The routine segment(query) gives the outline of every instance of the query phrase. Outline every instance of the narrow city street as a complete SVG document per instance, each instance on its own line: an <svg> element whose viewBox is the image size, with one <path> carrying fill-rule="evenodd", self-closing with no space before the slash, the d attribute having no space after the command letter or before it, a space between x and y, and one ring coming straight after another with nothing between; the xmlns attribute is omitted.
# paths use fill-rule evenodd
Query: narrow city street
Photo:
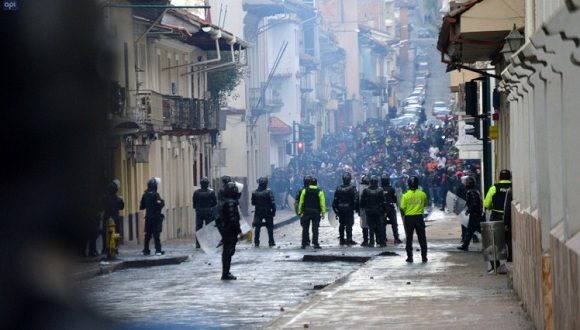
<svg viewBox="0 0 580 330"><path fill-rule="evenodd" d="M162 328L184 328L251 329L266 327L274 329L291 328L355 329L382 328L475 328L528 329L532 327L507 284L506 275L488 275L482 256L476 252L464 253L455 249L459 235L459 226L455 217L436 209L428 218L429 263L405 263L404 244L393 246L390 226L388 230L389 244L387 248L342 247L338 245L337 230L324 221L320 229L322 250L299 249L301 226L296 221L275 231L277 246L256 248L245 242L239 243L233 259L232 271L239 280L227 282L220 280L221 262L219 255L209 255L193 248L192 242L165 246L168 253L188 253L189 260L179 265L124 270L90 279L79 283L87 298L96 310L122 323L135 326ZM327 262L309 262L303 260L305 256L329 256ZM355 225L355 240L361 241L361 230ZM481 247L477 244L471 247L476 251Z"/></svg>

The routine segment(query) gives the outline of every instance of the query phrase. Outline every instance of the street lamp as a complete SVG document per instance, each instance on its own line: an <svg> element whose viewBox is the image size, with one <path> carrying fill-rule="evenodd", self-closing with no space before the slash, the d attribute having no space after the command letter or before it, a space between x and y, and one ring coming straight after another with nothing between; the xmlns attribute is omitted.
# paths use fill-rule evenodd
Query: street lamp
<svg viewBox="0 0 580 330"><path fill-rule="evenodd" d="M512 29L505 39L504 46L500 52L503 54L504 58L507 62L514 53L517 52L524 42L524 37L517 29L515 23Z"/></svg>

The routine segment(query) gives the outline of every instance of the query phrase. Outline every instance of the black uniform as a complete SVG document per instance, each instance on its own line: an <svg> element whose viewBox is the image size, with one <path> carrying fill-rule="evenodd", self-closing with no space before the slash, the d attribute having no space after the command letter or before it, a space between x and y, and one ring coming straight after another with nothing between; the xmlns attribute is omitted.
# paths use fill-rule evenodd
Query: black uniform
<svg viewBox="0 0 580 330"><path fill-rule="evenodd" d="M215 193L212 189L208 187L209 182L204 180L202 183L202 187L194 192L192 200L193 202L193 207L196 212L196 232L202 228L205 222L206 226L214 220L214 209L217 205L217 198ZM196 242L196 247L199 248L199 243Z"/></svg>
<svg viewBox="0 0 580 330"><path fill-rule="evenodd" d="M503 216L505 227L505 239L508 246L508 253L507 262L513 262L513 249L512 240L511 217L511 204L513 197L511 188L507 191L506 196L504 210L504 218Z"/></svg>
<svg viewBox="0 0 580 330"><path fill-rule="evenodd" d="M385 220L385 225L389 223L392 227L392 231L396 245L401 243L399 236L397 219L396 210L397 201L396 192L394 188L389 185L383 185L382 187L384 195L386 207ZM385 243L387 239L386 231L385 227Z"/></svg>
<svg viewBox="0 0 580 330"><path fill-rule="evenodd" d="M239 202L238 202L240 195L234 182L229 182L225 187L222 201L219 207L219 216L216 220L217 227L222 237L223 246L222 255L222 280L234 280L237 278L230 273L231 258L235 253L235 247L238 240L238 235L241 233L239 207Z"/></svg>
<svg viewBox="0 0 580 330"><path fill-rule="evenodd" d="M352 238L352 229L354 222L354 211L358 211L359 203L359 194L355 187L349 183L348 184L344 184L336 188L333 200L332 207L339 219L339 237L341 245L347 244L349 245L356 244ZM346 241L345 238L345 230L346 232Z"/></svg>
<svg viewBox="0 0 580 330"><path fill-rule="evenodd" d="M385 239L384 226L382 226L383 218L386 210L385 203L384 194L382 190L378 185L378 181L371 178L370 186L364 190L363 190L360 202L360 207L365 211L367 222L369 229L369 246L374 247L375 234L377 239L377 243L381 246L385 246Z"/></svg>
<svg viewBox="0 0 580 330"><path fill-rule="evenodd" d="M106 241L107 233L108 220L111 218L115 221L115 230L117 234L122 234L122 218L119 211L124 209L124 203L123 199L118 196L117 197L118 187L115 183L111 183L108 188L105 196L103 200L103 214L102 233L103 253L109 250L107 248L108 242ZM89 246L90 254L94 255L93 250L93 246Z"/></svg>
<svg viewBox="0 0 580 330"><path fill-rule="evenodd" d="M499 182L494 185L496 190L496 191L492 198L492 206L491 221L501 221L503 220L505 205L506 196L508 192L512 186L512 182Z"/></svg>
<svg viewBox="0 0 580 330"><path fill-rule="evenodd" d="M466 213L470 216L469 217L468 225L465 238L461 247L462 250L467 250L472 238L473 238L476 231L481 232L480 227L480 223L482 220L482 214L483 210L482 201L479 191L473 187L470 187L466 193L466 205L467 209Z"/></svg>
<svg viewBox="0 0 580 330"><path fill-rule="evenodd" d="M148 188L144 193L141 199L140 206L140 210L146 210L145 221L145 236L143 253L146 255L150 254L149 245L151 237L153 236L155 245L156 254L161 254L165 253L161 250L160 234L162 231L162 223L164 219L164 216L161 212L165 204L164 201L157 192L157 184L153 179L148 182Z"/></svg>
<svg viewBox="0 0 580 330"><path fill-rule="evenodd" d="M273 231L273 219L276 213L276 206L274 194L271 190L267 188L267 180L261 182L257 190L252 193L251 200L251 204L255 206L254 219L253 224L255 227L255 231L254 240L255 246L259 246L260 242L260 235L261 227L264 225L267 229L269 240L269 246L275 246ZM259 180L265 179L264 177Z"/></svg>
<svg viewBox="0 0 580 330"><path fill-rule="evenodd" d="M460 179L460 184L457 185L454 192L457 197L462 198L460 199L466 200L466 194L467 190L464 184L463 184ZM467 233L467 228L465 228L462 224L461 226L461 242L464 243L466 239Z"/></svg>

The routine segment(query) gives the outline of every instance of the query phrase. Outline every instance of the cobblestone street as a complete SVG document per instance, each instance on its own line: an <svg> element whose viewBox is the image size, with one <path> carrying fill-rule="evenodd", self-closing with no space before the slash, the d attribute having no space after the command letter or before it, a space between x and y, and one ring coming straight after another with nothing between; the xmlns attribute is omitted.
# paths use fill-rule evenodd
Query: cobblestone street
<svg viewBox="0 0 580 330"><path fill-rule="evenodd" d="M227 328L255 328L266 324L284 310L297 304L316 292L315 286L325 286L359 268L362 264L354 262L340 262L313 263L301 261L305 254L360 256L374 256L385 250L395 250L391 245L386 249L354 247L339 247L337 238L337 230L324 220L320 228L320 243L323 250L300 249L301 226L296 222L275 230L276 248L265 247L255 248L246 242L240 242L233 258L232 273L238 277L237 281L228 282L220 281L221 271L221 255L209 255L199 250L194 250L192 243L181 245L179 250L167 250L168 254L183 253L191 254L189 260L183 264L170 266L124 270L92 279L83 283L89 301L102 313L124 321L146 324L172 324L184 326ZM355 234L360 238L360 227L355 225ZM263 228L264 239L268 236Z"/></svg>
<svg viewBox="0 0 580 330"><path fill-rule="evenodd" d="M239 280L230 282L220 281L221 261L219 255L209 255L193 248L192 242L183 243L169 253L189 253L189 260L180 265L124 270L81 282L86 298L100 312L120 321L143 327L168 328L208 328L231 329L280 328L303 328L305 324L313 328L364 328L388 325L403 328L410 326L430 328L428 320L417 318L406 310L411 303L432 318L449 316L453 307L452 316L461 324L484 328L470 320L486 321L515 329L527 329L529 324L511 291L507 289L505 276L486 275L486 265L477 252L464 253L456 252L455 245L459 230L455 217L437 210L427 220L430 248L428 264L405 264L404 244L393 246L391 240L387 248L340 247L337 243L337 230L324 222L320 229L322 250L300 249L300 227L298 221L275 230L277 248L255 248L245 241L238 245L232 268ZM386 251L394 252L398 255L376 257L365 263L337 261L329 262L303 262L304 255L347 256L372 257ZM353 317L367 309L375 311L363 318ZM355 239L360 240L360 228L355 224ZM498 323L503 317L517 315ZM494 316L486 316L488 311L492 311Z"/></svg>

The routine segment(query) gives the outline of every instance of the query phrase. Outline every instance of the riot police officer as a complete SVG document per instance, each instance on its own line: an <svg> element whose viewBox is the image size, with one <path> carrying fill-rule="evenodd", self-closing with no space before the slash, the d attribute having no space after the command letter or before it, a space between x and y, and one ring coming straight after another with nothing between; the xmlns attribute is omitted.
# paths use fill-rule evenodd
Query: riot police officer
<svg viewBox="0 0 580 330"><path fill-rule="evenodd" d="M506 169L502 169L499 174L499 182L490 187L485 197L484 204L484 208L491 210L491 221L504 221L504 215L505 211L506 199L508 193L512 187L511 176L511 172ZM492 267L490 271L494 270L494 267L499 267L500 265L499 261L496 261L495 266L493 262L494 261L490 261Z"/></svg>
<svg viewBox="0 0 580 330"><path fill-rule="evenodd" d="M251 204L255 206L254 219L253 224L255 228L254 241L255 246L258 247L260 243L260 235L261 227L265 226L267 230L269 239L269 246L271 247L275 246L273 231L273 219L276 213L276 204L274 194L268 187L268 177L262 177L258 179L258 188L252 193L251 200Z"/></svg>
<svg viewBox="0 0 580 330"><path fill-rule="evenodd" d="M423 191L419 189L419 179L415 176L413 176L408 179L408 189L402 196L400 208L403 215L404 225L406 237L406 242L407 262L413 262L413 249L412 245L414 232L416 231L418 239L421 249L422 261L427 263L427 245L425 229L424 214L424 208L428 203L426 195Z"/></svg>
<svg viewBox="0 0 580 330"><path fill-rule="evenodd" d="M352 177L349 172L345 172L342 177L343 184L335 189L335 192L332 205L334 211L339 219L339 241L340 245L353 245L357 244L352 238L352 229L354 222L354 211L358 212L359 204L359 194L355 187L351 183ZM346 241L345 238L345 230L346 232Z"/></svg>
<svg viewBox="0 0 580 330"><path fill-rule="evenodd" d="M234 280L238 279L230 273L231 259L235 252L235 247L237 243L239 234L241 233L239 208L238 210L240 194L234 182L228 182L223 189L222 201L219 207L219 216L216 220L217 227L222 237L223 246L222 255L222 280Z"/></svg>
<svg viewBox="0 0 580 330"><path fill-rule="evenodd" d="M390 183L390 177L386 174L381 177L381 187L383 191L385 198L386 207L385 220L385 225L390 224L391 226L395 244L401 244L402 242L399 237L397 218L396 211L396 206L398 202L395 190ZM387 242L386 227L385 229L385 243Z"/></svg>
<svg viewBox="0 0 580 330"><path fill-rule="evenodd" d="M162 223L164 219L164 216L161 212L165 204L163 199L162 199L157 191L158 186L158 182L156 178L151 178L147 184L147 189L142 196L140 204L140 210L146 210L145 221L145 236L143 254L150 255L149 244L152 236L155 244L156 255L163 255L165 251L162 251L160 239L160 234L162 230Z"/></svg>
<svg viewBox="0 0 580 330"><path fill-rule="evenodd" d="M312 176L308 175L309 176L304 176L303 181L303 187L298 190L296 194L295 199L294 206L296 214L298 215L298 206L300 198L301 195L304 190L304 189L308 188L311 183L312 179L313 179Z"/></svg>
<svg viewBox="0 0 580 330"><path fill-rule="evenodd" d="M386 209L384 194L382 190L378 185L379 179L374 175L369 179L370 186L364 189L361 196L360 204L360 208L364 210L366 217L367 224L369 228L369 247L374 247L375 243L375 235L377 240L377 244L382 247L386 246L384 237L385 233L382 231L386 228L382 224L383 219Z"/></svg>
<svg viewBox="0 0 580 330"><path fill-rule="evenodd" d="M360 225L362 230L363 236L363 241L360 246L368 246L369 238L369 229L365 212L365 210L359 206ZM361 178L360 186L359 191L360 196L359 197L359 201L362 196L362 192L368 187L369 183L369 179L368 175L363 175Z"/></svg>
<svg viewBox="0 0 580 330"><path fill-rule="evenodd" d="M511 173L508 169L504 169L500 171L499 178L499 182L493 185L488 191L485 198L484 204L485 208L491 210L491 221L503 221L505 206L506 195L508 191L512 186L511 177Z"/></svg>
<svg viewBox="0 0 580 330"><path fill-rule="evenodd" d="M215 193L213 189L209 188L209 179L206 177L202 177L200 182L201 188L195 191L192 198L193 206L196 212L196 232L202 228L204 224L204 222L206 226L214 220L214 209L217 205L217 198ZM200 246L196 239L196 248L200 248Z"/></svg>
<svg viewBox="0 0 580 330"><path fill-rule="evenodd" d="M466 204L467 210L466 212L469 216L468 226L467 229L466 236L461 246L456 248L460 250L467 251L472 238L473 238L476 231L480 231L480 223L482 219L482 202L481 197L479 192L475 186L475 179L471 177L467 177L465 180L465 184L467 191L465 195L466 199Z"/></svg>
<svg viewBox="0 0 580 330"><path fill-rule="evenodd" d="M221 180L222 182L222 186L220 190L218 192L218 205L222 206L221 205L222 201L224 197L224 193L226 185L230 182L232 182L232 180L230 176L224 175L226 176L222 176Z"/></svg>
<svg viewBox="0 0 580 330"><path fill-rule="evenodd" d="M302 249L303 249L310 244L309 233L310 227L310 223L312 223L312 238L313 246L316 250L321 248L318 241L320 220L326 214L326 205L324 193L317 185L317 179L312 176L309 186L303 190L300 196L298 207L298 214L301 218L302 234Z"/></svg>
<svg viewBox="0 0 580 330"><path fill-rule="evenodd" d="M120 186L120 182L118 180L114 180L108 185L106 194L103 200L103 215L102 232L103 254L107 253L108 249L107 250L108 242L106 241L107 235L107 231L108 221L111 217L114 220L116 233L121 234L121 230L122 218L120 215L120 211L124 209L124 202L122 198L117 195ZM90 251L90 255L95 256L96 252ZM89 250L93 250L93 246L90 246Z"/></svg>

